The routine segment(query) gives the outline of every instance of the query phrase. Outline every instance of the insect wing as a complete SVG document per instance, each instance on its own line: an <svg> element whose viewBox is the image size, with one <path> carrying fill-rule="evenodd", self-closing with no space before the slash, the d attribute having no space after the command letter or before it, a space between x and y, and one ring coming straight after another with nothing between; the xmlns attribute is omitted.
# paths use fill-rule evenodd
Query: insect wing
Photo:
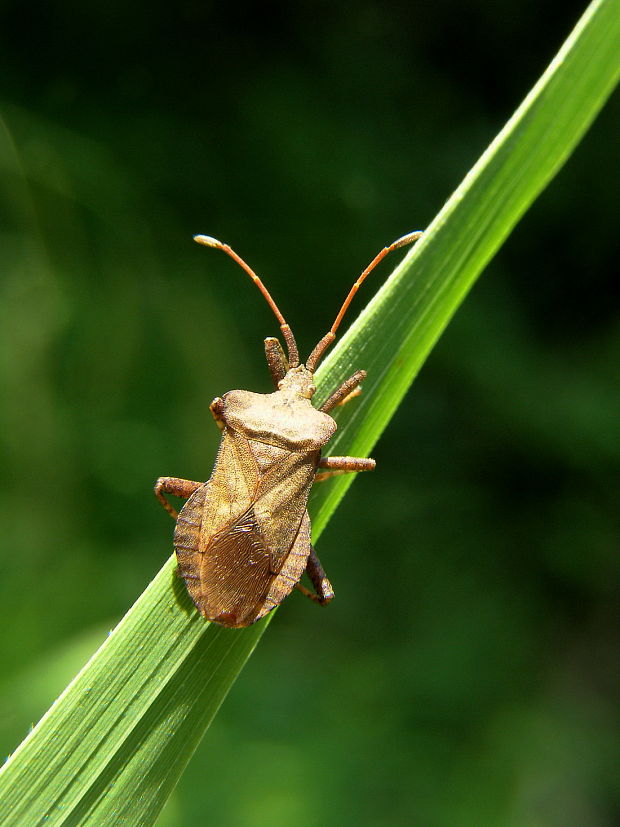
<svg viewBox="0 0 620 827"><path fill-rule="evenodd" d="M237 523L250 527L242 519L254 501L259 480L258 467L245 438L230 429L223 436L212 476L209 481L202 486L187 500L178 517L174 538L174 544L179 566L179 573L184 577L190 596L198 609L206 618L213 619L224 610L210 604L204 573L205 552L214 538L223 535ZM238 538L248 534L247 530L232 533ZM241 549L245 548L242 542Z"/></svg>
<svg viewBox="0 0 620 827"><path fill-rule="evenodd" d="M308 493L314 477L318 453L297 454L273 449L274 461L260 474L250 443L243 435L230 429L224 435L213 474L210 480L190 497L179 516L175 533L175 546L181 575L185 578L189 593L200 612L207 618L227 626L245 626L262 616L289 593L303 572L309 552L309 525L303 524Z"/></svg>
<svg viewBox="0 0 620 827"><path fill-rule="evenodd" d="M251 506L231 524L213 537L202 558L200 572L203 595L203 603L207 616L219 623L231 626L244 626L256 619L273 577L270 564L270 555L258 528L254 510Z"/></svg>
<svg viewBox="0 0 620 827"><path fill-rule="evenodd" d="M257 492L254 509L259 529L270 555L272 571L276 573L280 571L295 541L306 510L308 495L314 480L320 452L315 452L282 452L284 457L274 459L273 463L263 475Z"/></svg>

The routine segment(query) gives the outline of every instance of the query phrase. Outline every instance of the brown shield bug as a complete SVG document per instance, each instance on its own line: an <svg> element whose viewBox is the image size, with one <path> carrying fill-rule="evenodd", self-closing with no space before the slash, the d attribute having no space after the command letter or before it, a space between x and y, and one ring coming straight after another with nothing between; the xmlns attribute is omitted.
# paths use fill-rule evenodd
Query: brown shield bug
<svg viewBox="0 0 620 827"><path fill-rule="evenodd" d="M231 628L245 627L264 617L296 587L313 600L325 606L335 595L310 541L310 520L305 506L313 483L334 474L374 470L374 459L350 457L321 457L321 451L338 427L329 412L358 394L366 372L359 370L341 384L318 410L310 403L315 391L313 375L322 357L333 342L345 312L364 279L389 252L418 240L420 232L409 233L381 250L352 286L330 330L319 341L304 364L300 363L298 348L293 333L262 281L228 245L202 234L194 238L198 243L224 251L252 278L277 318L287 350L287 355L276 338L265 339L265 356L276 391L267 395L235 389L212 401L210 409L222 437L213 473L206 483L168 477L159 478L154 488L157 499L176 520L174 543L179 572L198 611L207 619ZM165 493L188 499L179 514L165 498ZM317 594L312 593L298 582L306 571Z"/></svg>

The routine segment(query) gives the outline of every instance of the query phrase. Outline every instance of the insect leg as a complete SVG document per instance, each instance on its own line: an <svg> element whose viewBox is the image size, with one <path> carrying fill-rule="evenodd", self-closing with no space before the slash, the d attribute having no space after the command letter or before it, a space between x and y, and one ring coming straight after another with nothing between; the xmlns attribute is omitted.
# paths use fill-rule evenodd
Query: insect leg
<svg viewBox="0 0 620 827"><path fill-rule="evenodd" d="M225 425L223 418L223 401L221 397L216 397L211 403L209 407L216 424L221 431L224 431Z"/></svg>
<svg viewBox="0 0 620 827"><path fill-rule="evenodd" d="M341 457L332 456L319 459L319 468L330 469L321 473L317 473L315 477L315 482L320 482L334 476L352 472L370 471L375 469L376 463L374 459L367 458Z"/></svg>
<svg viewBox="0 0 620 827"><path fill-rule="evenodd" d="M335 391L330 396L320 408L321 411L327 413L335 407L339 405L344 404L352 398L360 393L359 384L365 379L367 374L364 370L358 370L350 377Z"/></svg>
<svg viewBox="0 0 620 827"><path fill-rule="evenodd" d="M284 377L288 371L289 365L279 340L273 337L267 337L264 342L265 348L265 353L268 366L276 390L279 383Z"/></svg>
<svg viewBox="0 0 620 827"><path fill-rule="evenodd" d="M166 511L176 520L178 516L178 513L165 497L163 493L169 493L181 498L189 498L203 483L194 481L190 481L178 478L164 477L160 477L155 484L154 491L155 495Z"/></svg>
<svg viewBox="0 0 620 827"><path fill-rule="evenodd" d="M361 387L357 387L343 398L338 404L339 407L343 407L345 405L353 399L361 395L362 391Z"/></svg>
<svg viewBox="0 0 620 827"><path fill-rule="evenodd" d="M339 475L343 475L350 472L342 470L337 470L333 471L321 472L315 475L314 482L322 482L326 480Z"/></svg>
<svg viewBox="0 0 620 827"><path fill-rule="evenodd" d="M334 598L334 591L328 579L314 550L311 545L310 555L307 564L306 571L314 587L316 594L314 594L309 590L300 584L296 584L296 588L308 597L321 605L326 605Z"/></svg>
<svg viewBox="0 0 620 827"><path fill-rule="evenodd" d="M364 458L345 456L332 456L320 458L318 466L333 471L352 472L371 471L376 469L376 461L371 458Z"/></svg>

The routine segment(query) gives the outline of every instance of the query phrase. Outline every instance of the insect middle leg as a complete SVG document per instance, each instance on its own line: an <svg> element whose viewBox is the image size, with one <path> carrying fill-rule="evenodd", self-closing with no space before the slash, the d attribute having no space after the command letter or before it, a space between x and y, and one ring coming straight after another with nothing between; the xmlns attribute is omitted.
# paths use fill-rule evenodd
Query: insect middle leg
<svg viewBox="0 0 620 827"><path fill-rule="evenodd" d="M188 499L203 483L195 481L190 481L178 478L164 477L159 477L155 485L154 492L156 497L168 513L176 520L178 516L178 513L165 497L164 492L182 498Z"/></svg>
<svg viewBox="0 0 620 827"><path fill-rule="evenodd" d="M295 587L305 595L321 605L326 605L334 598L334 591L328 579L317 555L311 545L310 555L307 564L306 571L312 583L316 593L313 593L298 582Z"/></svg>
<svg viewBox="0 0 620 827"><path fill-rule="evenodd" d="M354 472L371 471L376 468L376 461L370 458L344 457L333 456L329 457L324 457L319 460L319 467L329 470L316 474L315 481L319 482L336 475Z"/></svg>

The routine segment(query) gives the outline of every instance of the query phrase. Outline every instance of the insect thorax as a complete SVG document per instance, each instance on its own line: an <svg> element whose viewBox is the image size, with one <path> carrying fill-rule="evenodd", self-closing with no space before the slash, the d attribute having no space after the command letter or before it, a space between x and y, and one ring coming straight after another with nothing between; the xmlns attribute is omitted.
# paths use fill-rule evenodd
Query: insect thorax
<svg viewBox="0 0 620 827"><path fill-rule="evenodd" d="M319 449L328 442L336 429L336 422L328 415L312 407L309 396L302 395L295 389L303 386L301 382L289 381L289 377L295 371L301 380L305 380L300 368L291 370L282 381L278 391L268 394L261 394L240 390L233 390L224 395L223 419L226 425L243 434L249 439L256 440L290 451L306 451ZM305 376L312 376L304 367Z"/></svg>

